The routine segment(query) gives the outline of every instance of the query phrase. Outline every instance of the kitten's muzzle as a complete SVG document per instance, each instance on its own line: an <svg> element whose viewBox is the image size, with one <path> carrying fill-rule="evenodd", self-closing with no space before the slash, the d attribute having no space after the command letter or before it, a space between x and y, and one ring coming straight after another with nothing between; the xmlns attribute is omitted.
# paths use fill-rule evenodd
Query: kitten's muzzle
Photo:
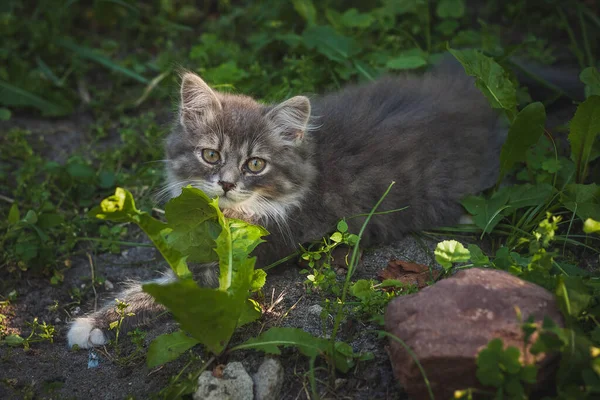
<svg viewBox="0 0 600 400"><path fill-rule="evenodd" d="M234 183L222 181L218 181L219 185L223 188L224 192L226 193L231 190L235 188L236 185Z"/></svg>

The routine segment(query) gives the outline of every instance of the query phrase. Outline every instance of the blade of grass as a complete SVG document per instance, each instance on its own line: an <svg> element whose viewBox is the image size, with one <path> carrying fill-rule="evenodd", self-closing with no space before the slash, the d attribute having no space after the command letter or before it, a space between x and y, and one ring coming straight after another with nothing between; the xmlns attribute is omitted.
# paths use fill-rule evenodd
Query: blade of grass
<svg viewBox="0 0 600 400"><path fill-rule="evenodd" d="M350 280L358 262L359 245L365 230L372 217L380 205L388 194L395 183L396 182L392 181L385 192L372 209L366 218L359 232L357 241L354 246L342 291L341 299L338 305L332 334L330 339L332 354L335 354L335 344L337 335L341 322L342 312L346 299L350 284ZM330 368L330 377L333 381L335 378L335 367L334 363L331 363Z"/></svg>
<svg viewBox="0 0 600 400"><path fill-rule="evenodd" d="M415 362L420 371L428 391L429 398L433 400L435 399L431 387L430 382L427 377L426 373L420 362L412 350L403 340L392 334L388 332L384 331L375 331L378 333L384 335L397 342L405 349L410 356Z"/></svg>
<svg viewBox="0 0 600 400"><path fill-rule="evenodd" d="M65 39L60 39L57 43L61 46L69 50L82 57L100 64L109 69L131 78L141 83L148 84L148 80L130 69L123 67L106 57L98 53L93 49L77 45Z"/></svg>
<svg viewBox="0 0 600 400"><path fill-rule="evenodd" d="M64 106L52 103L36 95L18 87L10 84L6 82L0 81L0 104L8 106L26 106L33 107L41 111L44 116L60 116L68 114L71 110Z"/></svg>

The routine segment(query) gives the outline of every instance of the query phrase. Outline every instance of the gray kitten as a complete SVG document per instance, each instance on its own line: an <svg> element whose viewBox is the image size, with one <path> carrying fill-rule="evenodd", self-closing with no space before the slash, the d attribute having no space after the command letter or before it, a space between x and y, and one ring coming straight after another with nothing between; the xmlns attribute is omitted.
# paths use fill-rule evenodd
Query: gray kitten
<svg viewBox="0 0 600 400"><path fill-rule="evenodd" d="M168 184L166 189L174 198L187 184L199 188L210 197L217 197L225 215L265 226L271 233L267 242L257 247L258 266L264 266L293 252L298 245L321 237L332 230L339 218L368 213L393 180L396 184L381 205L379 212L408 206L407 210L373 217L365 233L362 244L383 243L399 239L408 232L457 223L463 212L459 200L467 195L479 192L493 185L498 175L499 153L505 134L498 126L498 118L470 78L452 68L441 68L423 76L386 77L372 83L347 87L343 91L312 100L299 95L277 105L264 105L247 96L214 92L197 74L185 73L182 78L179 115L174 128L166 143ZM108 324L117 318L113 303L91 315L75 320L68 334L69 344L85 348L105 343ZM117 297L130 304L134 317L125 319L131 324L140 324L163 308L142 291L140 284L135 284ZM348 221L351 231L357 232L364 219L354 218ZM168 275L160 282L168 282L175 278Z"/></svg>

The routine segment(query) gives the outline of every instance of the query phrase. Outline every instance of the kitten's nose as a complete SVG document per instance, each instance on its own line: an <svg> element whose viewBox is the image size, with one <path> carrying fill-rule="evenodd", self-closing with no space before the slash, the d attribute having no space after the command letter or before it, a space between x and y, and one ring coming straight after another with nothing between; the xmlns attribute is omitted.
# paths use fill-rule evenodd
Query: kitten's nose
<svg viewBox="0 0 600 400"><path fill-rule="evenodd" d="M217 182L219 183L225 192L226 193L234 188L235 188L235 184L233 183L222 181Z"/></svg>

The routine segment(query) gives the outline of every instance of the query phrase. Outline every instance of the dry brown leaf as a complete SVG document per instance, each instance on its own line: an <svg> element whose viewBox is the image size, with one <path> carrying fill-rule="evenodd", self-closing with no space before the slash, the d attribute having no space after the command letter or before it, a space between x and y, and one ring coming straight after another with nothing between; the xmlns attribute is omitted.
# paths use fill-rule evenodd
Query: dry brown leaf
<svg viewBox="0 0 600 400"><path fill-rule="evenodd" d="M214 377L222 379L225 367L225 365L223 364L219 364L213 369L212 374Z"/></svg>
<svg viewBox="0 0 600 400"><path fill-rule="evenodd" d="M419 289L427 286L427 282L433 279L435 280L439 276L440 272L436 270L432 270L431 273L429 267L425 265L399 260L390 260L387 267L378 273L378 277L382 280L390 279L397 280L406 284L417 285Z"/></svg>

